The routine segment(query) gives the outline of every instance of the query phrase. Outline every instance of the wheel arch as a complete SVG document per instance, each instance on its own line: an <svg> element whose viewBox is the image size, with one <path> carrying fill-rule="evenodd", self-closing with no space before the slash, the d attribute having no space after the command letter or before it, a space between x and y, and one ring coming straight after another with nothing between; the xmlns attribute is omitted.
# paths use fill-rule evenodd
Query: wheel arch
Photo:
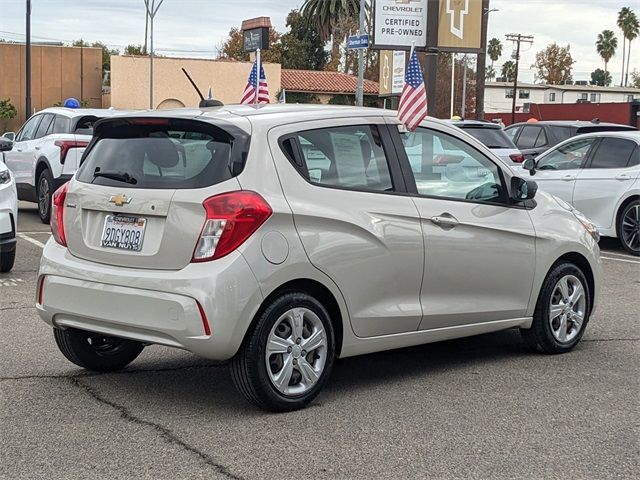
<svg viewBox="0 0 640 480"><path fill-rule="evenodd" d="M615 219L615 229L617 238L620 238L620 232L618 231L619 227L620 218L623 211L626 206L634 201L640 200L640 194L635 193L630 195L621 202L616 212Z"/></svg>
<svg viewBox="0 0 640 480"><path fill-rule="evenodd" d="M36 165L34 183L37 189L38 180L42 172L47 169L53 174L52 170L51 165L46 157L42 156L37 160Z"/></svg>
<svg viewBox="0 0 640 480"><path fill-rule="evenodd" d="M330 289L317 280L306 278L298 278L287 282L279 286L266 296L262 302L252 321L247 333L251 332L255 324L262 313L269 305L273 299L286 293L295 292L302 292L310 295L317 299L325 308L327 311L334 330L336 346L336 356L340 356L342 349L344 334L344 318L338 301Z"/></svg>
<svg viewBox="0 0 640 480"><path fill-rule="evenodd" d="M586 278L589 290L589 312L593 312L596 292L595 291L595 276L590 264L586 257L577 252L568 252L559 257L548 270L545 276L545 279L555 266L564 261L572 263L580 269Z"/></svg>

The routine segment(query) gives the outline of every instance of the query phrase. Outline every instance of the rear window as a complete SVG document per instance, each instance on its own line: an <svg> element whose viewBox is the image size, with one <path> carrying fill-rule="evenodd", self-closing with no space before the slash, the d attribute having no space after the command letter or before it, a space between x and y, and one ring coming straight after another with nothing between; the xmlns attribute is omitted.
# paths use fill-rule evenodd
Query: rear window
<svg viewBox="0 0 640 480"><path fill-rule="evenodd" d="M461 128L474 137L489 148L513 149L517 149L512 141L501 128L488 128L466 127Z"/></svg>
<svg viewBox="0 0 640 480"><path fill-rule="evenodd" d="M612 131L631 131L635 129L629 126L629 127L622 125L617 126L605 125L597 126L599 125L589 126L579 127L577 133L580 134L595 132Z"/></svg>
<svg viewBox="0 0 640 480"><path fill-rule="evenodd" d="M199 122L181 121L174 122L170 125L122 125L123 121L117 126L106 126L97 132L97 137L87 151L77 175L78 181L100 185L133 188L168 189L187 189L208 187L231 178L240 172L234 166L234 158L238 156L233 147L234 138L223 129Z"/></svg>
<svg viewBox="0 0 640 480"><path fill-rule="evenodd" d="M553 133L559 143L564 141L576 135L577 133L576 128L572 127L564 126L556 126L550 125L552 126L548 126Z"/></svg>

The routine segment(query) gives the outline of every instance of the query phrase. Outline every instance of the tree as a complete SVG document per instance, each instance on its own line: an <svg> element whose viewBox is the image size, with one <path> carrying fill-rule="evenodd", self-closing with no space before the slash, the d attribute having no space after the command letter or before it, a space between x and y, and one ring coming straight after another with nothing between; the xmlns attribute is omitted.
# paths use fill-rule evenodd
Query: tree
<svg viewBox="0 0 640 480"><path fill-rule="evenodd" d="M290 69L300 69L323 70L327 62L328 54L324 48L324 44L317 30L302 16L298 10L293 10L288 14L286 24L290 31L281 36L282 54L282 67Z"/></svg>
<svg viewBox="0 0 640 480"><path fill-rule="evenodd" d="M3 124L2 132L6 131L8 120L15 118L17 115L17 110L15 106L11 102L9 98L0 101L0 120L2 120L2 126Z"/></svg>
<svg viewBox="0 0 640 480"><path fill-rule="evenodd" d="M628 42L626 65L626 71L624 74L624 84L627 85L630 60L631 42L640 35L640 23L634 11L629 11L627 15L623 19L622 26L623 36ZM623 53L623 69L625 64L624 57L624 50Z"/></svg>
<svg viewBox="0 0 640 480"><path fill-rule="evenodd" d="M507 60L502 66L501 71L501 76L506 78L507 83L508 82L513 82L515 79L515 64L516 63L511 60Z"/></svg>
<svg viewBox="0 0 640 480"><path fill-rule="evenodd" d="M485 68L485 80L491 80L495 78L496 76L496 72L493 66L490 66Z"/></svg>
<svg viewBox="0 0 640 480"><path fill-rule="evenodd" d="M591 73L591 82L590 80L591 85L606 86L611 86L612 78L610 73L598 68Z"/></svg>
<svg viewBox="0 0 640 480"><path fill-rule="evenodd" d="M110 71L110 64L111 56L120 54L118 49L110 49L103 43L98 41L91 44L92 47L97 48L102 48L102 68L103 78L106 71Z"/></svg>
<svg viewBox="0 0 640 480"><path fill-rule="evenodd" d="M126 46L124 50L124 54L127 55L144 56L145 54L143 50L143 46L141 45L137 45L131 44Z"/></svg>
<svg viewBox="0 0 640 480"><path fill-rule="evenodd" d="M628 19L627 21L628 16L631 12L631 9L628 7L624 7L618 12L617 25L623 32L623 46L622 67L622 71L621 75L620 86L624 86L623 85L625 70L625 63L626 41L625 28L627 25Z"/></svg>
<svg viewBox="0 0 640 480"><path fill-rule="evenodd" d="M617 39L613 31L609 30L604 30L598 34L596 44L596 49L598 53L604 61L604 69L607 73L607 65L610 59L615 55L615 51L617 47Z"/></svg>
<svg viewBox="0 0 640 480"><path fill-rule="evenodd" d="M491 60L491 69L493 69L494 62L498 60L502 54L502 44L498 38L492 38L488 43L487 52Z"/></svg>
<svg viewBox="0 0 640 480"><path fill-rule="evenodd" d="M249 61L249 53L245 53L243 49L243 35L241 30L237 28L230 28L229 37L223 44L220 49L219 58L228 59L232 59L240 61ZM261 51L261 60L265 62L280 63L282 54L280 39L280 35L275 29L271 28L269 34L269 49Z"/></svg>
<svg viewBox="0 0 640 480"><path fill-rule="evenodd" d="M640 89L640 72L639 72L634 69L631 74L631 80L632 78L631 87L636 88Z"/></svg>
<svg viewBox="0 0 640 480"><path fill-rule="evenodd" d="M570 46L565 47L561 47L554 42L541 51L536 54L536 61L531 67L537 69L537 77L549 84L561 84L572 79L571 73L573 64L575 63L570 53Z"/></svg>

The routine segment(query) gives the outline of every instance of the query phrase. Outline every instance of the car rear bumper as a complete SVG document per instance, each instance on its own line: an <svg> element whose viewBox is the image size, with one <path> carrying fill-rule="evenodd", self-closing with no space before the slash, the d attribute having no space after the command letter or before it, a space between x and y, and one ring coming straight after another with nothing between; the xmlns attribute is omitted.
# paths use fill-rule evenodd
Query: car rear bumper
<svg viewBox="0 0 640 480"><path fill-rule="evenodd" d="M38 313L45 322L56 328L74 328L150 343L182 348L204 357L217 360L227 360L236 353L262 300L259 286L244 257L236 252L216 261L190 265L179 271L145 270L108 266L73 257L67 249L50 240L44 249L40 267L36 305ZM204 321L209 325L211 335L206 335ZM200 314L201 306L207 320Z"/></svg>

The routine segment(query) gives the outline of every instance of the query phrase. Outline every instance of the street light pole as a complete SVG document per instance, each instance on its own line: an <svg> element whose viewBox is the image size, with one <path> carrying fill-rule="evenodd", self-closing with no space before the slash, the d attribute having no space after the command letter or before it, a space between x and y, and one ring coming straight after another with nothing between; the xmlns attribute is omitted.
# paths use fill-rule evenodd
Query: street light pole
<svg viewBox="0 0 640 480"><path fill-rule="evenodd" d="M363 106L364 88L364 48L359 48L358 53L358 80L356 92L356 104L359 106ZM359 30L359 34L362 35L365 30L365 0L360 0Z"/></svg>
<svg viewBox="0 0 640 480"><path fill-rule="evenodd" d="M156 6L156 0L144 0L147 13L150 25L150 82L149 80L150 88L150 101L149 108L152 109L154 108L154 86L153 81L154 77L153 72L154 46L153 42L154 40L154 18L164 0L160 0Z"/></svg>
<svg viewBox="0 0 640 480"><path fill-rule="evenodd" d="M25 91L26 89L25 108L25 122L31 115L32 106L31 89L31 0L26 0L26 56L25 60L26 66L25 70L26 80Z"/></svg>

